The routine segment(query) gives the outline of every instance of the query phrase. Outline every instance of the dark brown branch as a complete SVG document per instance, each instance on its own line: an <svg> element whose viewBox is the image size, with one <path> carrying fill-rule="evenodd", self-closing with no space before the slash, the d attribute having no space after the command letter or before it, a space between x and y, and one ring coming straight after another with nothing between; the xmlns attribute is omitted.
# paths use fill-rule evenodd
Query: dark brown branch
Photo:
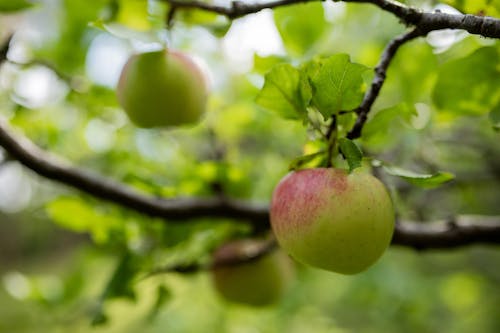
<svg viewBox="0 0 500 333"><path fill-rule="evenodd" d="M195 272L211 270L222 267L235 266L256 261L265 256L271 253L277 249L278 245L274 237L271 236L266 239L258 240L251 249L251 251L232 251L229 253L225 253L224 257L214 257L212 262L208 264L195 263L186 265L176 265L163 267L159 267L148 273L146 276L147 277L159 274L172 273L195 273Z"/></svg>
<svg viewBox="0 0 500 333"><path fill-rule="evenodd" d="M207 216L230 218L241 220L251 220L255 226L267 226L268 220L267 206L251 205L228 199L215 198L195 199L175 199L169 200L153 197L139 192L125 185L77 168L41 150L25 137L14 134L4 119L0 118L0 145L14 158L30 169L44 177L75 188L98 198L118 204L151 216L159 217L174 221L179 221Z"/></svg>
<svg viewBox="0 0 500 333"><path fill-rule="evenodd" d="M388 0L344 0L344 2L367 3L374 4L383 10L393 14L406 24L412 26L417 27L423 32L429 32L434 30L449 29L462 29L470 33L492 38L500 38L500 20L496 18L483 16L456 14L449 14L438 12L425 12L405 5L396 1ZM216 13L227 17L233 19L258 12L264 9L271 9L279 7L301 3L324 1L322 0L282 0L248 4L241 1L232 1L230 7L211 4L196 0L192 1L172 0L161 0L178 8L193 9L200 9Z"/></svg>
<svg viewBox="0 0 500 333"><path fill-rule="evenodd" d="M431 223L403 222L397 222L392 242L392 245L411 247L417 250L444 249L468 245L476 243L492 244L496 244L500 243L500 217L476 216L460 216L448 221L435 222ZM208 270L218 267L223 267L243 264L257 260L267 255L279 247L273 236L257 245L251 253L240 253L234 252L220 260L216 261L209 265L191 264L193 265L175 266L159 268L148 274L148 276L159 274L176 272L179 273L191 273Z"/></svg>
<svg viewBox="0 0 500 333"><path fill-rule="evenodd" d="M446 248L469 245L474 243L493 244L500 244L500 216L458 216L447 221L429 223L403 222L397 223L392 243L394 245L410 246L416 249L431 249Z"/></svg>
<svg viewBox="0 0 500 333"><path fill-rule="evenodd" d="M386 72L392 60L396 54L399 48L407 42L423 35L423 33L417 28L395 38L387 45L382 54L380 60L375 69L375 76L369 89L365 95L363 100L359 107L355 111L358 116L355 125L348 135L348 138L352 139L359 138L361 135L362 129L367 119L367 117L375 101L378 96L386 78Z"/></svg>
<svg viewBox="0 0 500 333"><path fill-rule="evenodd" d="M451 14L443 13L438 11L434 12L425 12L405 5L396 1L388 0L343 0L346 2L371 3L386 11L390 12L396 16L408 25L414 26L418 27L421 31L428 32L435 30L448 29L461 29L470 33L492 38L500 39L500 20L493 17L471 15L469 14Z"/></svg>
<svg viewBox="0 0 500 333"><path fill-rule="evenodd" d="M205 2L194 0L195 1L172 0L159 0L181 9L199 9L223 15L231 19L235 19L250 14L258 12L264 9L269 9L294 4L312 2L316 2L319 0L281 0L265 3L255 3L249 4L242 1L232 1L230 7L211 4Z"/></svg>
<svg viewBox="0 0 500 333"><path fill-rule="evenodd" d="M269 236L264 239L252 239L238 240L225 244L216 251L214 255L214 260L209 267L212 269L214 268L232 266L238 265L244 263L255 261L263 257L277 249L278 247L276 240L271 233Z"/></svg>
<svg viewBox="0 0 500 333"><path fill-rule="evenodd" d="M269 229L269 213L267 205L257 205L226 199L177 199L167 200L140 193L125 185L74 167L41 150L26 138L13 133L6 121L0 118L0 144L10 156L41 176L72 187L96 197L148 215L167 219L171 221L181 221L203 217L220 217L233 218L239 221L247 221L260 230ZM500 244L500 217L479 217L475 219L458 218L452 223L414 223L406 222L397 224L393 240L393 244L411 247L419 249L430 248L450 248L477 243Z"/></svg>

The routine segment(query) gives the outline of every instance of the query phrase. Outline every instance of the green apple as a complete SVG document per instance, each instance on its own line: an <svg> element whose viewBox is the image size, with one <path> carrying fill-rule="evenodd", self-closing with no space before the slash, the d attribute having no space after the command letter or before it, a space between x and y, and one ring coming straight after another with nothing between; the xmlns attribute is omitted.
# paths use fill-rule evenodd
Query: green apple
<svg viewBox="0 0 500 333"><path fill-rule="evenodd" d="M350 173L342 169L326 168L303 169L290 173L282 179L274 190L270 211L271 226L280 246L299 262L330 271L346 274L354 274L365 270L377 261L389 245L394 231L395 215L391 199L384 185L376 178L365 171L357 169Z"/></svg>
<svg viewBox="0 0 500 333"><path fill-rule="evenodd" d="M137 54L131 56L123 68L118 84L117 91L118 100L132 122L139 127L148 128L157 127L176 126L184 124L191 124L197 122L205 111L207 98L207 87L205 78L201 69L193 60L183 53L171 50L161 50L157 51Z"/></svg>
<svg viewBox="0 0 500 333"><path fill-rule="evenodd" d="M293 269L291 259L280 250L274 251L261 257L247 261L242 263L234 262L234 258L243 258L251 255L259 244L252 240L240 240L228 243L220 247L214 254L214 267L212 271L212 278L215 288L222 297L231 302L255 306L264 306L273 304L279 301L285 292L290 282L293 275Z"/></svg>

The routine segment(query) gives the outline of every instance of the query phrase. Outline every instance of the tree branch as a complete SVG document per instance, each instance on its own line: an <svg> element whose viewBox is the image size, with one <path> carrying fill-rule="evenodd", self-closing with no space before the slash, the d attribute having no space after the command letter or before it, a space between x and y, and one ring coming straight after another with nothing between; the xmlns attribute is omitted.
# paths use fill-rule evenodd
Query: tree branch
<svg viewBox="0 0 500 333"><path fill-rule="evenodd" d="M166 3L167 3L180 9L199 9L223 15L230 19L235 19L250 14L256 13L264 9L272 9L278 7L301 3L324 1L322 0L281 0L263 3L255 3L249 4L242 1L231 1L231 7L217 5L195 0L191 1L175 0L159 0Z"/></svg>
<svg viewBox="0 0 500 333"><path fill-rule="evenodd" d="M399 2L390 0L344 0L344 2L365 3L369 3L377 6L383 10L393 14L406 24L412 26L417 27L423 32L427 33L434 30L449 29L460 29L468 31L470 33L492 38L500 38L500 20L496 18L484 16L479 16L467 14L450 14L438 12L425 12L405 5ZM248 4L241 1L232 1L230 7L211 4L196 0L192 1L174 0L160 0L181 9L199 9L216 13L234 19L266 9L271 9L279 7L301 3L316 2L325 0L282 0Z"/></svg>
<svg viewBox="0 0 500 333"><path fill-rule="evenodd" d="M476 243L485 243L500 244L500 217L465 215L453 218L446 221L427 223L422 223L406 221L397 223L391 245L411 247L417 250L444 249L468 245ZM235 252L227 254L226 256L207 265L194 264L186 266L179 266L161 267L151 272L148 276L159 274L175 272L182 273L192 273L200 271L211 270L218 267L232 266L255 261L278 249L278 245L275 238L271 236L264 240L257 243L250 253L243 253Z"/></svg>
<svg viewBox="0 0 500 333"><path fill-rule="evenodd" d="M452 218L447 221L438 221L430 223L404 222L397 222L395 231L392 242L393 245L409 246L419 250L428 249L448 248L469 245L474 243L493 244L500 244L500 216L485 216L463 215Z"/></svg>
<svg viewBox="0 0 500 333"><path fill-rule="evenodd" d="M496 244L500 243L500 217L480 216L461 216L445 221L429 223L405 222L397 222L395 231L391 244L395 245L411 247L417 250L442 249L451 248L468 245L476 243L491 243ZM218 267L232 266L255 261L267 255L279 247L274 237L271 237L257 244L251 253L230 253L220 260L217 260L208 265L194 264L190 265L162 267L155 269L146 276L175 272L180 273L192 273L202 271L211 270Z"/></svg>
<svg viewBox="0 0 500 333"><path fill-rule="evenodd" d="M0 118L0 144L10 156L38 174L44 177L69 186L96 197L151 216L163 218L172 221L182 221L203 217L232 218L238 221L250 223L259 230L269 230L269 213L267 205L257 205L244 202L221 198L198 198L174 199L168 200L141 193L125 185L77 168L43 151L26 138L14 133L4 119ZM397 224L394 235L393 244L421 249L430 248L452 248L477 243L500 244L500 217L482 217L470 218L460 217L451 222L429 223L402 222Z"/></svg>
<svg viewBox="0 0 500 333"><path fill-rule="evenodd" d="M150 216L159 217L174 221L179 221L207 216L212 216L245 220L251 220L255 226L267 226L268 221L267 206L252 205L225 198L201 198L195 199L189 198L168 200L150 196L139 192L130 187L125 185L72 166L68 163L41 150L26 138L15 134L8 126L7 122L0 117L0 145L14 158L31 170L44 177L72 187L98 198L118 204L132 209Z"/></svg>
<svg viewBox="0 0 500 333"><path fill-rule="evenodd" d="M375 76L369 89L365 95L363 100L359 107L355 111L358 116L355 124L351 131L348 134L348 138L352 139L359 138L368 115L375 101L378 96L386 78L386 72L392 60L395 56L399 48L405 43L425 34L417 28L414 29L395 38L387 45L382 54L380 60L375 69Z"/></svg>
<svg viewBox="0 0 500 333"><path fill-rule="evenodd" d="M468 14L449 14L438 11L434 12L425 12L405 5L399 2L390 0L344 0L344 2L371 3L386 11L392 13L408 25L414 26L427 33L434 30L449 29L461 29L470 33L492 38L500 39L500 20L493 17L472 15Z"/></svg>

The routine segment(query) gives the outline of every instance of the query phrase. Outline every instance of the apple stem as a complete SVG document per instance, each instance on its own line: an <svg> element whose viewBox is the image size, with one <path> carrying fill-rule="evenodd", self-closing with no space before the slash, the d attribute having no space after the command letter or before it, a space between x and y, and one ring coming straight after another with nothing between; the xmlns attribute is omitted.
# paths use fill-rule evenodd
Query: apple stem
<svg viewBox="0 0 500 333"><path fill-rule="evenodd" d="M174 18L177 11L178 7L174 5L171 5L169 10L167 12L165 18L165 22L167 30L171 30L173 26L174 22Z"/></svg>
<svg viewBox="0 0 500 333"><path fill-rule="evenodd" d="M326 134L326 137L328 145L327 150L326 167L329 168L333 166L333 158L335 154L335 153L338 149L337 144L337 136L338 132L337 127L337 122L336 115L332 115L331 120L332 118L332 122L330 125Z"/></svg>

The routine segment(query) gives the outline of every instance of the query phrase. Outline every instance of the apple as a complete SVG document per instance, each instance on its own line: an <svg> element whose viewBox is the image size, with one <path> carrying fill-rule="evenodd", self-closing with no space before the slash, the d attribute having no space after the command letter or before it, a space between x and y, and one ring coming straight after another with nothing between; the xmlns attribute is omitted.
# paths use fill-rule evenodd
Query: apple
<svg viewBox="0 0 500 333"><path fill-rule="evenodd" d="M238 240L226 244L217 249L214 255L214 263L212 271L212 278L215 288L220 295L228 301L257 307L262 306L271 305L279 301L285 292L290 283L293 273L293 269L291 259L284 253L280 250L276 250L270 253L258 258L243 262L235 262L235 258L240 258L251 257L260 244L253 240Z"/></svg>
<svg viewBox="0 0 500 333"><path fill-rule="evenodd" d="M323 269L344 274L355 274L365 270L377 261L389 245L394 231L395 215L391 199L384 185L376 178L362 169L356 169L350 173L343 169L327 168L314 168L291 172L280 181L273 193L270 211L271 226L280 246L299 262Z"/></svg>
<svg viewBox="0 0 500 333"><path fill-rule="evenodd" d="M204 74L201 69L190 57L183 53L171 50L158 50L160 51L149 52L132 55L128 60L122 70L117 87L117 94L118 100L132 122L139 127L148 128L157 127L176 126L184 124L191 124L197 122L205 111L207 98L207 86Z"/></svg>

